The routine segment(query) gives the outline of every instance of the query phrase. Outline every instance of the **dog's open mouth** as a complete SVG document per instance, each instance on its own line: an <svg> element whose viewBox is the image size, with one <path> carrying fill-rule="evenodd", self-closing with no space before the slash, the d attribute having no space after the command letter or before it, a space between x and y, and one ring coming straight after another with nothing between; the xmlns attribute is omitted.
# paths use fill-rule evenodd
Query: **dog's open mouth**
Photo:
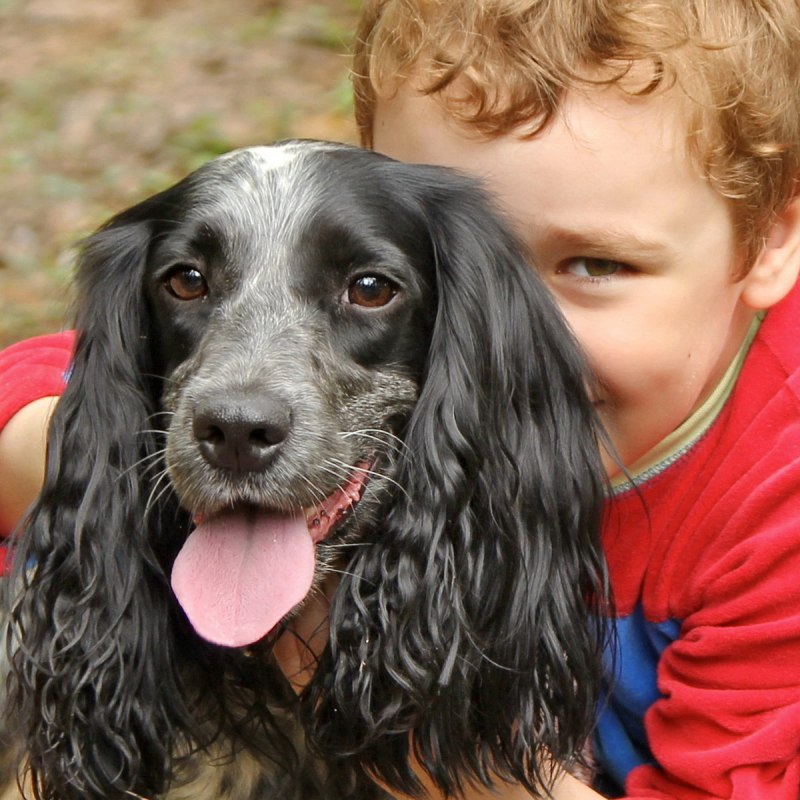
<svg viewBox="0 0 800 800"><path fill-rule="evenodd" d="M306 597L313 583L315 567L315 546L328 537L351 512L363 495L371 465L364 463L358 465L346 481L316 507L287 513L250 506L230 509L200 521L187 539L174 562L171 580L174 593L196 632L208 641L230 647L243 647L262 639L297 605Z"/></svg>

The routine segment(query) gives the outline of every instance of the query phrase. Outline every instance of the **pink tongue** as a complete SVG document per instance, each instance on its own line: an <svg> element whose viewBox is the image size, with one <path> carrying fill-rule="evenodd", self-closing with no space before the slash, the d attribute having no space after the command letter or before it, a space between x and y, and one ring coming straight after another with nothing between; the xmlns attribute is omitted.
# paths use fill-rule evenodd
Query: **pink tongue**
<svg viewBox="0 0 800 800"><path fill-rule="evenodd" d="M223 513L202 523L191 533L174 562L171 579L172 587L178 600L198 634L212 643L233 647L245 646L262 638L296 605L304 599L312 584L315 562L315 552L304 514L284 515L248 509Z"/></svg>

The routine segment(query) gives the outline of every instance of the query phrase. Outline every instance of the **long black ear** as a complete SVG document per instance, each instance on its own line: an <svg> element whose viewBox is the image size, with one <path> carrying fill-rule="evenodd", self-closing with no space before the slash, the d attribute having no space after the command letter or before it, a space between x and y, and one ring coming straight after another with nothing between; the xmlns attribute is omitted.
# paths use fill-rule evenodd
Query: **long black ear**
<svg viewBox="0 0 800 800"><path fill-rule="evenodd" d="M595 416L585 388L589 379L570 331L519 247L474 191L449 183L440 191L430 188L425 205L436 257L438 309L421 395L407 430L405 459L397 477L403 488L371 548L362 548L347 569L332 612L331 678L313 697L321 721L317 739L323 748L355 759L363 770L410 794L420 788L408 765L409 748L440 789L456 794L474 781L489 785L495 777L521 782L531 790L548 784L545 753L562 762L575 758L593 725L602 643L597 613L607 591L599 542L604 482Z"/></svg>
<svg viewBox="0 0 800 800"><path fill-rule="evenodd" d="M158 529L159 516L176 513L150 495L160 440L155 434L158 385L151 366L149 315L143 292L143 276L151 235L145 207L116 220L87 241L78 265L77 347L68 386L56 409L49 433L46 475L42 493L31 514L14 556L16 593L12 613L12 677L9 700L20 717L37 799L121 798L129 789L145 796L159 790L165 778L177 720L181 718L168 626L167 585L150 535Z"/></svg>

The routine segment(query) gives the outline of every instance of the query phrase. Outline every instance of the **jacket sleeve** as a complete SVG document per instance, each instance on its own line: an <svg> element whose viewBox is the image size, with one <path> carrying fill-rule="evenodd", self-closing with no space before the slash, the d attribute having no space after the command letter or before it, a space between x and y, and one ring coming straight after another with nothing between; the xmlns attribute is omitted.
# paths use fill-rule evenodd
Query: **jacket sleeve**
<svg viewBox="0 0 800 800"><path fill-rule="evenodd" d="M65 386L75 341L74 331L36 337L22 341L0 351L0 433L9 421L21 409L35 400L50 396L60 396ZM0 576L5 572L7 547L0 541Z"/></svg>
<svg viewBox="0 0 800 800"><path fill-rule="evenodd" d="M800 457L794 444L795 458L780 464L764 453L762 463L730 485L731 495L740 494L720 540L686 573L687 607L680 635L663 653L657 677L661 696L645 717L648 740L659 767L641 766L631 772L625 785L628 798L703 800L726 797L735 800L797 800L800 781Z"/></svg>
<svg viewBox="0 0 800 800"><path fill-rule="evenodd" d="M36 337L12 345L0 352L0 432L19 410L33 401L44 397L61 395L65 385L75 339L74 331Z"/></svg>

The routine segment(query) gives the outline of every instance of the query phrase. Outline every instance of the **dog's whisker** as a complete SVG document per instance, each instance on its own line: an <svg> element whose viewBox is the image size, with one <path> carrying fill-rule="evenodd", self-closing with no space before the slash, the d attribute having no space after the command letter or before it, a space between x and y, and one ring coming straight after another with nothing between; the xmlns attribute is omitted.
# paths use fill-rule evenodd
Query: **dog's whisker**
<svg viewBox="0 0 800 800"><path fill-rule="evenodd" d="M155 470L161 466L162 462L158 459L153 459L150 464L145 467L141 470L141 477L146 478Z"/></svg>
<svg viewBox="0 0 800 800"><path fill-rule="evenodd" d="M160 499L164 490L168 487L168 475L165 469L159 474L155 475L145 507L144 515L146 516L155 503Z"/></svg>
<svg viewBox="0 0 800 800"><path fill-rule="evenodd" d="M369 468L358 465L353 465L349 463L331 456L326 457L326 463L330 464L330 465L343 468L348 475L356 472L368 475L378 476L377 475L381 474Z"/></svg>
<svg viewBox="0 0 800 800"><path fill-rule="evenodd" d="M173 411L157 411L150 414L145 418L144 422L149 423L157 423L159 418L164 418L165 424L169 425L169 419L177 415ZM161 431L166 434L166 427Z"/></svg>
<svg viewBox="0 0 800 800"><path fill-rule="evenodd" d="M362 438L377 442L385 446L396 450L410 452L407 444L399 437L391 432L380 429L366 429L343 432L339 434L343 439L355 437Z"/></svg>
<svg viewBox="0 0 800 800"><path fill-rule="evenodd" d="M171 486L168 473L165 469L156 479L152 487L146 503L143 516L146 518L152 509L170 488ZM159 488L163 480L164 484L163 487Z"/></svg>
<svg viewBox="0 0 800 800"><path fill-rule="evenodd" d="M331 550L373 546L374 542L369 541L351 542L342 542L337 541L333 542L329 542L328 544Z"/></svg>
<svg viewBox="0 0 800 800"><path fill-rule="evenodd" d="M368 427L345 431L341 431L339 435L345 438L367 434L373 434L380 437L383 437L397 441L398 444L405 444L401 438L391 431L382 428Z"/></svg>
<svg viewBox="0 0 800 800"><path fill-rule="evenodd" d="M309 478L304 475L299 476L309 488L316 504L322 503L326 497L326 493Z"/></svg>
<svg viewBox="0 0 800 800"><path fill-rule="evenodd" d="M333 567L329 567L329 572L341 575L350 577L358 581L362 581L372 586L375 585L374 581L367 579L363 575L359 575L355 573L344 570L338 569Z"/></svg>
<svg viewBox="0 0 800 800"><path fill-rule="evenodd" d="M169 483L166 483L158 494L150 504L149 500L144 512L143 518L147 518L153 509L158 507L157 503L158 504L161 499L170 489Z"/></svg>
<svg viewBox="0 0 800 800"><path fill-rule="evenodd" d="M360 472L370 477L378 478L393 486L403 493L405 497L409 497L404 487L397 481L391 477L383 473L364 467L350 465L344 462L328 456L325 463L330 463L332 467L342 467L346 472L346 476L350 475L354 472ZM327 470L333 474L338 474L332 470Z"/></svg>
<svg viewBox="0 0 800 800"><path fill-rule="evenodd" d="M325 458L325 462L333 468L341 468L344 472L345 475L349 476L355 473L360 473L366 475L371 475L376 476L380 474L373 471L366 467L350 464L349 463L331 456Z"/></svg>
<svg viewBox="0 0 800 800"><path fill-rule="evenodd" d="M158 450L148 454L132 464L120 473L120 478L137 469L148 462L152 462L143 470L142 474L145 475L151 470L154 465L158 465L159 461L164 455L166 452L166 448L160 448Z"/></svg>
<svg viewBox="0 0 800 800"><path fill-rule="evenodd" d="M140 464L153 459L161 457L166 454L166 448L162 447L157 449L152 452L146 454L138 461L131 465L128 469L134 468Z"/></svg>
<svg viewBox="0 0 800 800"><path fill-rule="evenodd" d="M342 481L346 480L355 472L359 472L374 478L378 478L395 487L407 497L409 497L405 489L399 482L387 475L370 469L350 464L327 456L325 464L319 465L321 469L334 476L337 480ZM354 517L357 515L358 505L353 510Z"/></svg>
<svg viewBox="0 0 800 800"><path fill-rule="evenodd" d="M336 464L331 458L326 458L325 463L321 464L319 468L331 475L338 481L343 481L350 477L354 469L347 470L347 465L340 461L341 466Z"/></svg>

